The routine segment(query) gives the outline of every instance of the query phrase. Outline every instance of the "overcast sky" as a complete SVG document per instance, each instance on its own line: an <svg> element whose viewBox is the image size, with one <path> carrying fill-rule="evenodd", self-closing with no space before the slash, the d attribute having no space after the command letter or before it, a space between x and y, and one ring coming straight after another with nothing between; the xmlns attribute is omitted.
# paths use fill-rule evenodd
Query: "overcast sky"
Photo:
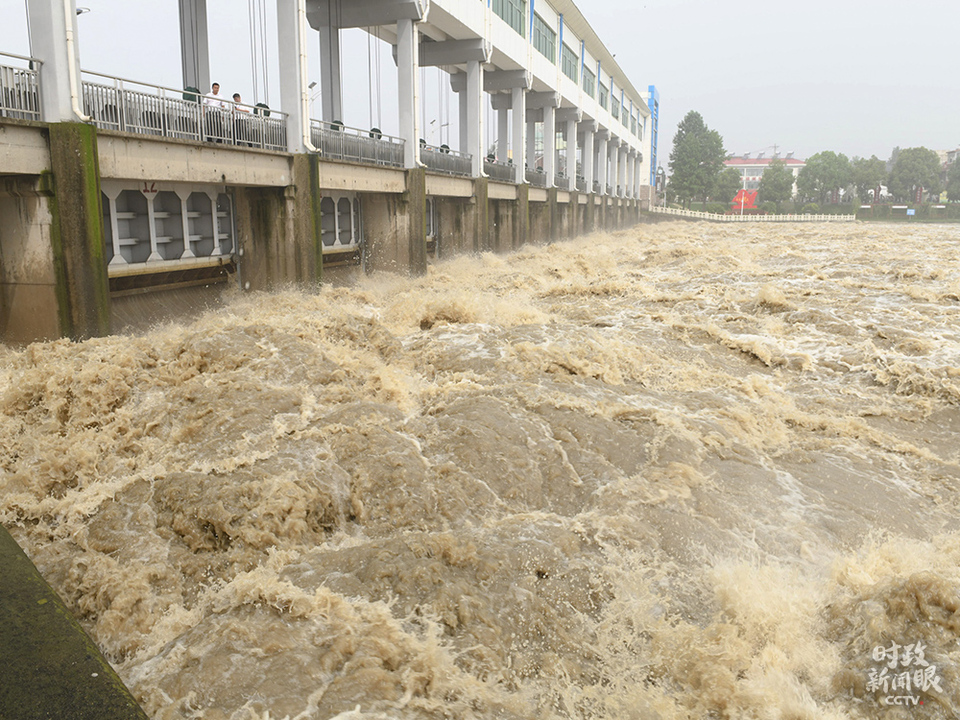
<svg viewBox="0 0 960 720"><path fill-rule="evenodd" d="M801 3L772 0L733 4L716 0L581 0L577 5L639 91L655 83L662 98L660 161L665 167L677 124L689 110L699 111L709 126L721 133L728 153L792 151L801 159L823 150L887 159L893 146L950 149L960 147L960 72L956 37L960 24L960 0L807 0ZM78 18L82 68L175 88L181 87L177 0L78 0L91 10ZM266 47L271 59L266 81L253 71L250 32L249 3L238 0L207 0L211 39L211 74L228 94L239 90L247 103L258 100L279 106L274 1L266 0ZM361 31L344 32L344 122L363 129L376 124L388 133L396 131L395 70L387 48L380 48L380 86L368 66L368 57L378 55ZM0 0L0 51L28 54L25 0ZM433 145L456 137L456 105L428 114L423 133ZM452 97L437 70L429 68L423 74L424 98L432 109ZM317 79L318 56L317 35L311 32L311 79ZM314 116L321 114L318 98Z"/></svg>

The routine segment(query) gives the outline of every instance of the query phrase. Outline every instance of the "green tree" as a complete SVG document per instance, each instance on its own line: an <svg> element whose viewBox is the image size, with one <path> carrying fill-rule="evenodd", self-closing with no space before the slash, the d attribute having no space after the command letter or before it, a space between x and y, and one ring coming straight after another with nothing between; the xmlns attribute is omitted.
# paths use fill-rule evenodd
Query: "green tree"
<svg viewBox="0 0 960 720"><path fill-rule="evenodd" d="M849 160L845 155L835 153L831 151L825 151L810 157L803 168L799 172L797 179L798 193L805 198L813 198L823 204L829 200L829 195L834 192L846 187L851 181L852 173Z"/></svg>
<svg viewBox="0 0 960 720"><path fill-rule="evenodd" d="M740 173L736 168L728 167L723 170L718 176L713 189L711 196L715 201L728 205L732 202L737 193L742 188L742 178Z"/></svg>
<svg viewBox="0 0 960 720"><path fill-rule="evenodd" d="M949 168L947 173L946 184L947 197L951 201L960 201L960 160L956 160Z"/></svg>
<svg viewBox="0 0 960 720"><path fill-rule="evenodd" d="M777 213L780 212L781 203L789 200L793 197L794 174L780 158L774 158L764 171L759 184L758 198L760 202L771 202L775 204Z"/></svg>
<svg viewBox="0 0 960 720"><path fill-rule="evenodd" d="M691 110L678 125L678 130L674 137L669 163L672 189L680 201L689 207L691 201L698 198L705 202L714 187L726 156L723 146L722 138L717 131L708 128L700 114Z"/></svg>
<svg viewBox="0 0 960 720"><path fill-rule="evenodd" d="M857 157L853 158L850 164L851 168L851 181L854 185L859 199L864 202L870 201L871 197L870 193L878 186L884 184L887 176L886 163L873 155L869 159Z"/></svg>
<svg viewBox="0 0 960 720"><path fill-rule="evenodd" d="M940 193L940 174L941 166L939 157L935 151L922 147L901 149L896 159L888 181L888 186L893 195L903 200L912 200L916 191L921 188L932 193Z"/></svg>

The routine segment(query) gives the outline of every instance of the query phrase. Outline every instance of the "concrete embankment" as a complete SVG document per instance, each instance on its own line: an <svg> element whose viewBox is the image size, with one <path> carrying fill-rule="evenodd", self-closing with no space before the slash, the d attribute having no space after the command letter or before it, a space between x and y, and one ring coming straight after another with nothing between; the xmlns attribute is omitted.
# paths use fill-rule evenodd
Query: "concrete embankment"
<svg viewBox="0 0 960 720"><path fill-rule="evenodd" d="M96 646L6 529L0 526L0 665L3 669L3 678L0 684L0 718L28 720L146 720L147 717Z"/></svg>

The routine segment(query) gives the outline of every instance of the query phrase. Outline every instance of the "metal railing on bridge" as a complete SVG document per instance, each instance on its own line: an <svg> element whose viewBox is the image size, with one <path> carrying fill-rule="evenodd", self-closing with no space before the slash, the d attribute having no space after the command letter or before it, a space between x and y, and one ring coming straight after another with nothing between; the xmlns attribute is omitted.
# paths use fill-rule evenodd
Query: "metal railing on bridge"
<svg viewBox="0 0 960 720"><path fill-rule="evenodd" d="M515 175L514 166L510 163L504 163L487 157L484 162L484 173L491 179L501 182L511 183L515 181Z"/></svg>
<svg viewBox="0 0 960 720"><path fill-rule="evenodd" d="M321 157L329 159L392 167L402 168L404 163L404 141L400 138L384 134L376 128L366 131L346 126L338 122L328 122L311 119L310 124L310 135L312 145L317 148Z"/></svg>
<svg viewBox="0 0 960 720"><path fill-rule="evenodd" d="M450 175L469 177L472 175L472 155L452 150L445 146L438 147L429 145L421 140L420 151L421 161L428 169Z"/></svg>
<svg viewBox="0 0 960 720"><path fill-rule="evenodd" d="M717 222L749 223L778 222L851 222L856 221L856 216L852 214L768 214L764 215L756 214L724 214L710 213L670 207L653 206L649 208L650 212L680 217Z"/></svg>
<svg viewBox="0 0 960 720"><path fill-rule="evenodd" d="M198 92L172 89L86 71L84 75L109 80L109 84L83 79L82 84L84 110L99 129L198 141L214 142L279 151L287 151L286 115L261 105L251 106L223 100L209 100Z"/></svg>
<svg viewBox="0 0 960 720"><path fill-rule="evenodd" d="M38 69L41 61L29 57L0 52L0 56L17 61L27 67L0 64L0 117L34 120L41 120L41 107Z"/></svg>
<svg viewBox="0 0 960 720"><path fill-rule="evenodd" d="M546 188L546 174L539 168L535 170L527 168L525 172L525 177L528 184L538 187Z"/></svg>

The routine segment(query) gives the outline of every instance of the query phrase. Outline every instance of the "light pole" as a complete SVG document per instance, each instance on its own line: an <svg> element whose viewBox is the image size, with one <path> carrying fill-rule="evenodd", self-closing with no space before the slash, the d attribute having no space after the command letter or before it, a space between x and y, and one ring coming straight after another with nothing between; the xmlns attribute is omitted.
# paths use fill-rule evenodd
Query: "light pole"
<svg viewBox="0 0 960 720"><path fill-rule="evenodd" d="M310 94L309 99L309 105L310 115L313 119L313 106L315 99L319 96L321 91L318 89ZM311 81L308 86L308 90L312 91L316 88L318 83L315 81Z"/></svg>

